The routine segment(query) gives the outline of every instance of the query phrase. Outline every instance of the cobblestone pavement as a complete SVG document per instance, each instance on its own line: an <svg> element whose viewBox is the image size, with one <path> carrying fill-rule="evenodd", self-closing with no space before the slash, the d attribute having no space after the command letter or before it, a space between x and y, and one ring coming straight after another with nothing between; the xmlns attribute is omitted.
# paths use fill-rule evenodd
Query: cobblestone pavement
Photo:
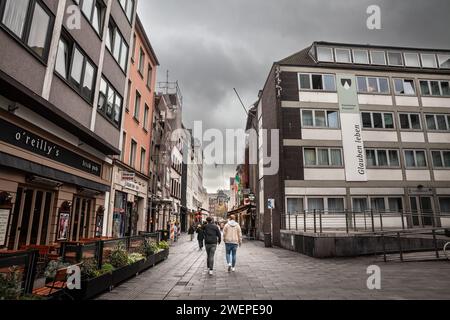
<svg viewBox="0 0 450 320"><path fill-rule="evenodd" d="M198 251L197 241L190 242L186 235L181 240L172 246L168 260L98 298L104 300L197 300L201 299L214 300L260 300L341 299L450 299L450 262L444 261L418 262L409 262L405 263L395 262L384 263L373 257L328 259L324 260L311 258L297 253L278 248L264 248L264 244L258 241L246 242L238 250L237 269L235 273L227 273L226 268L224 244L220 245L216 253L214 276L210 276L206 269L206 250ZM367 266L377 264L381 269L381 290L367 290Z"/></svg>

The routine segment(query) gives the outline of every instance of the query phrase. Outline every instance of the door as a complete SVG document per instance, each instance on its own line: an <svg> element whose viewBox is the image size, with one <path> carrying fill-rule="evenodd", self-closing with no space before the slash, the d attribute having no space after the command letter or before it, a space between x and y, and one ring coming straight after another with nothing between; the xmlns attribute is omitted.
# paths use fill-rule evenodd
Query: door
<svg viewBox="0 0 450 320"><path fill-rule="evenodd" d="M413 226L420 227L425 227L433 225L433 214L434 214L432 197L426 196L412 196L410 198L412 217Z"/></svg>
<svg viewBox="0 0 450 320"><path fill-rule="evenodd" d="M70 239L73 241L78 241L90 237L91 217L94 215L90 212L93 210L93 199L79 197L75 197L74 202L72 215L71 226Z"/></svg>
<svg viewBox="0 0 450 320"><path fill-rule="evenodd" d="M46 245L49 241L49 237L51 214L53 209L54 193L50 191L23 187L19 187L17 191L17 195L13 213L13 217L11 227L11 233L9 241L9 249L13 250L30 245Z"/></svg>

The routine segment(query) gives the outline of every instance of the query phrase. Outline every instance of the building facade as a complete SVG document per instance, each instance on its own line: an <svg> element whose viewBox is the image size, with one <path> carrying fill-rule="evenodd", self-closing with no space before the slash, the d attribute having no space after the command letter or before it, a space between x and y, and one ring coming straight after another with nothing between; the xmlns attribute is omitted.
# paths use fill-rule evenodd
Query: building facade
<svg viewBox="0 0 450 320"><path fill-rule="evenodd" d="M263 162L271 136L260 135L257 150L259 162L258 173L259 218L262 223L262 232L272 234L274 244L280 245L280 230L286 222L281 219L286 214L317 210L330 214L338 214L347 211L405 212L414 213L405 222L410 227L424 227L434 224L443 226L449 224L448 218L439 216L450 211L450 88L450 50L441 50L315 42L309 47L273 65L259 99L256 118L259 130L279 130L279 170L274 175ZM275 210L268 210L267 199L275 199Z"/></svg>
<svg viewBox="0 0 450 320"><path fill-rule="evenodd" d="M137 235L139 231L148 231L151 223L150 209L151 195L149 201L150 165L151 140L154 106L156 71L159 63L143 26L137 15L130 54L129 80L127 89L128 97L125 102L125 109L123 122L121 156L114 160L112 188L112 196L109 215L113 218L109 220L108 235L114 237L132 236Z"/></svg>
<svg viewBox="0 0 450 320"><path fill-rule="evenodd" d="M127 89L128 55L136 9L135 1L67 1L39 0L19 1L7 0L1 2L0 18L0 83L0 120L3 129L0 144L0 192L2 200L0 204L0 248L18 249L24 246L38 244L44 245L63 240L74 240L104 235L106 231L111 194L111 186L113 167L113 156L120 154L124 99Z"/></svg>

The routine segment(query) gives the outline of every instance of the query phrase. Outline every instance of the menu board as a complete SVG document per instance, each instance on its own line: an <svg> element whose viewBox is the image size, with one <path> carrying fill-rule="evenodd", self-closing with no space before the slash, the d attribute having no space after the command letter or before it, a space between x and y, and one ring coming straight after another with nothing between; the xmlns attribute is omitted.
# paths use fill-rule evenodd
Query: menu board
<svg viewBox="0 0 450 320"><path fill-rule="evenodd" d="M8 226L8 222L10 213L10 209L0 209L0 247L6 245L6 238Z"/></svg>

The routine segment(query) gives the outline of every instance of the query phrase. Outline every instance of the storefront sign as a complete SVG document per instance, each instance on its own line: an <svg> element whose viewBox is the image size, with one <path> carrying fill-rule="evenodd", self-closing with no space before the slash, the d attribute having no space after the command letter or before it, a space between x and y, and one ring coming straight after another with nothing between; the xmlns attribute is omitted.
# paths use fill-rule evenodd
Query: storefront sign
<svg viewBox="0 0 450 320"><path fill-rule="evenodd" d="M367 181L366 162L364 144L362 137L362 129L356 85L356 77L353 75L337 74L337 89L339 100L342 138L345 167L346 181Z"/></svg>
<svg viewBox="0 0 450 320"><path fill-rule="evenodd" d="M0 209L0 247L5 246L6 244L6 238L8 226L8 222L10 213L10 209Z"/></svg>
<svg viewBox="0 0 450 320"><path fill-rule="evenodd" d="M0 139L7 143L21 148L27 150L44 157L97 176L101 176L101 165L85 158L76 153L64 148L28 131L6 121L0 118L0 124L2 132Z"/></svg>
<svg viewBox="0 0 450 320"><path fill-rule="evenodd" d="M122 171L122 180L128 180L126 181L130 180L133 181L135 178L136 174L133 172Z"/></svg>

